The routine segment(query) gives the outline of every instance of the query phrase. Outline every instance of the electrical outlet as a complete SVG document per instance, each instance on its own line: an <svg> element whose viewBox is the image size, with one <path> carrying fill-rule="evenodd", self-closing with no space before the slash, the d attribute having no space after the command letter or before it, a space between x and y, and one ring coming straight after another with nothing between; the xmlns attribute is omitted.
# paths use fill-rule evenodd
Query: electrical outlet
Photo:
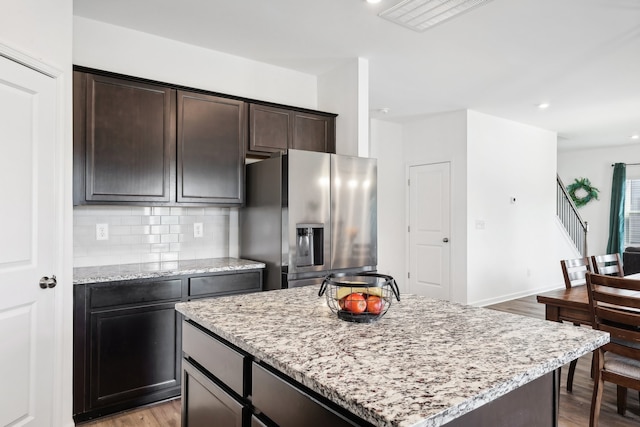
<svg viewBox="0 0 640 427"><path fill-rule="evenodd" d="M194 236L195 238L199 238L203 237L203 223L194 223Z"/></svg>
<svg viewBox="0 0 640 427"><path fill-rule="evenodd" d="M109 238L109 233L108 224L104 223L106 224L96 224L96 240L108 240Z"/></svg>

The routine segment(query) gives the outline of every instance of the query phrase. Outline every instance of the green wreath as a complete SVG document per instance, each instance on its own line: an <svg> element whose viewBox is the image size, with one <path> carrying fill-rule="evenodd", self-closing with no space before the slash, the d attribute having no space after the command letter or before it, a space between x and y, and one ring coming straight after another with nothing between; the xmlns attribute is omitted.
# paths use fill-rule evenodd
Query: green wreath
<svg viewBox="0 0 640 427"><path fill-rule="evenodd" d="M574 182L567 187L568 193L574 202L577 207L581 207L585 205L593 199L598 200L598 193L600 190L592 186L588 178L584 178L578 179L576 178ZM586 195L582 197L578 197L575 193L579 190L584 190L586 193Z"/></svg>

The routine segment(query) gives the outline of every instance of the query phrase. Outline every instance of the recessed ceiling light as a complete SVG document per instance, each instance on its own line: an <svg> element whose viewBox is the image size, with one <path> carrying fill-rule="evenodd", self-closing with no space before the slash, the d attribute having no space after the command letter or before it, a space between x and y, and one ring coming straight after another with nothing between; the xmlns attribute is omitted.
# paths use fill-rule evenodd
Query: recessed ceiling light
<svg viewBox="0 0 640 427"><path fill-rule="evenodd" d="M640 139L640 135L638 134L634 134L629 138L635 140Z"/></svg>
<svg viewBox="0 0 640 427"><path fill-rule="evenodd" d="M551 105L548 103L539 103L537 107L542 110L546 109Z"/></svg>
<svg viewBox="0 0 640 427"><path fill-rule="evenodd" d="M381 0L366 0L368 4L369 3L372 4L376 4L381 2Z"/></svg>

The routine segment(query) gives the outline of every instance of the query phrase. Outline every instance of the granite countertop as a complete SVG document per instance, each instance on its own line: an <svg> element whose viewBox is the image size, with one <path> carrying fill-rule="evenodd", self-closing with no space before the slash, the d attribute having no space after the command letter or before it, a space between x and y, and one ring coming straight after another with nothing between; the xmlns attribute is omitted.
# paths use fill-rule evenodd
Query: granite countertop
<svg viewBox="0 0 640 427"><path fill-rule="evenodd" d="M139 279L205 273L210 273L265 268L265 264L260 262L226 257L228 258L216 258L178 261L167 263L145 263L73 268L73 285L81 284Z"/></svg>
<svg viewBox="0 0 640 427"><path fill-rule="evenodd" d="M497 398L609 342L609 335L600 331L411 295L402 295L401 303L394 300L387 314L375 323L365 324L342 321L327 307L325 298L317 296L318 286L306 287L179 303L175 306L177 311L294 379L366 420L378 426L440 426Z"/></svg>

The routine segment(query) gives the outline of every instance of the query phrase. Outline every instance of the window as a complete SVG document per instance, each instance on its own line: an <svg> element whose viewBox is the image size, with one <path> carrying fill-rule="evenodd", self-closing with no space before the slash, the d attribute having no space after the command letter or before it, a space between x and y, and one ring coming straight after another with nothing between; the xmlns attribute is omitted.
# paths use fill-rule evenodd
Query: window
<svg viewBox="0 0 640 427"><path fill-rule="evenodd" d="M625 209L624 207L625 217L625 246L640 246L640 179L626 180Z"/></svg>

